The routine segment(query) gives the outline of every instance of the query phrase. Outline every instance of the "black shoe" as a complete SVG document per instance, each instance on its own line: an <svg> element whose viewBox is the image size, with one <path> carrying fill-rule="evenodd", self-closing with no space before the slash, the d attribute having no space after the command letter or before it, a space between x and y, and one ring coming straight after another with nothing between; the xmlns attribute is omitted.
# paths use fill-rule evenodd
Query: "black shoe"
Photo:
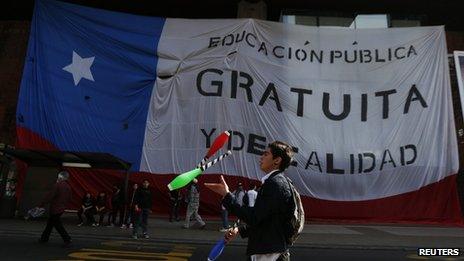
<svg viewBox="0 0 464 261"><path fill-rule="evenodd" d="M48 242L48 240L45 240L41 238L37 241L39 242L37 243L44 244Z"/></svg>

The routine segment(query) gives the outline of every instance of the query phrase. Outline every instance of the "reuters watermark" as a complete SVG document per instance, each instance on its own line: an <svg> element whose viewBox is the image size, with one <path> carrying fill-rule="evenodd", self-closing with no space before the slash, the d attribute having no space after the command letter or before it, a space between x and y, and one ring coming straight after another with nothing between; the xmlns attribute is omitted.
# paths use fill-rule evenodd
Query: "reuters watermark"
<svg viewBox="0 0 464 261"><path fill-rule="evenodd" d="M461 254L461 249L459 248L418 248L417 253L418 256L460 256Z"/></svg>

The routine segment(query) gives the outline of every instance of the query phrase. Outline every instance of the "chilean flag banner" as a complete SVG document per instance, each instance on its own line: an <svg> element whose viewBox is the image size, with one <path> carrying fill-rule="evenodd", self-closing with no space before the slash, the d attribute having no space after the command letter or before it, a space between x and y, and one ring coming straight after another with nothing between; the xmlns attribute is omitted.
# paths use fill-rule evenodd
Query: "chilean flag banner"
<svg viewBox="0 0 464 261"><path fill-rule="evenodd" d="M221 173L231 180L257 184L264 174L260 171L258 161L267 144L275 140L285 141L293 146L296 153L293 164L286 172L302 195L308 218L384 222L425 222L462 223L456 186L458 156L444 26L374 29L329 28L294 25L251 19L175 19L139 16L96 9L48 0L38 0L35 4L27 55L20 90L17 112L18 147L42 149L44 142L55 150L110 153L133 164L131 171L152 179L156 198L167 204L167 184L177 174L194 169L216 137L227 129L231 134L224 150L232 150L232 156L207 170L199 179L216 180ZM219 198L206 189L202 189L201 209L209 213L220 213ZM105 178L105 171L89 180L74 178L72 186L98 189Z"/></svg>

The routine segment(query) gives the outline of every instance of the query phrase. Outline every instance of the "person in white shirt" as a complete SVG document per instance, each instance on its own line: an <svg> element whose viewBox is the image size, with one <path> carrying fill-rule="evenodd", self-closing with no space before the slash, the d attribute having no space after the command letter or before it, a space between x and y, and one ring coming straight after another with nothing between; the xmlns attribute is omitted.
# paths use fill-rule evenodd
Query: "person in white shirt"
<svg viewBox="0 0 464 261"><path fill-rule="evenodd" d="M247 191L248 202L248 206L250 207L254 207L255 201L256 201L257 193L258 195L256 184L251 190Z"/></svg>
<svg viewBox="0 0 464 261"><path fill-rule="evenodd" d="M241 207L243 204L243 199L245 195L245 192L243 188L242 183L238 183L238 189L233 192L237 200L237 202Z"/></svg>

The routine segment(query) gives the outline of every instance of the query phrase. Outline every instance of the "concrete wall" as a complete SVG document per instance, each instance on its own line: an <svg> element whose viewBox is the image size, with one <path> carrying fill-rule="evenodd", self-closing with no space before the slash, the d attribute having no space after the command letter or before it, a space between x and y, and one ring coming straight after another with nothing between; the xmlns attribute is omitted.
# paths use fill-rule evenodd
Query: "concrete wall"
<svg viewBox="0 0 464 261"><path fill-rule="evenodd" d="M30 27L30 21L0 21L0 143L4 143L14 145L16 136L15 125L15 117L18 94L20 82L22 75L23 67L26 54Z"/></svg>

